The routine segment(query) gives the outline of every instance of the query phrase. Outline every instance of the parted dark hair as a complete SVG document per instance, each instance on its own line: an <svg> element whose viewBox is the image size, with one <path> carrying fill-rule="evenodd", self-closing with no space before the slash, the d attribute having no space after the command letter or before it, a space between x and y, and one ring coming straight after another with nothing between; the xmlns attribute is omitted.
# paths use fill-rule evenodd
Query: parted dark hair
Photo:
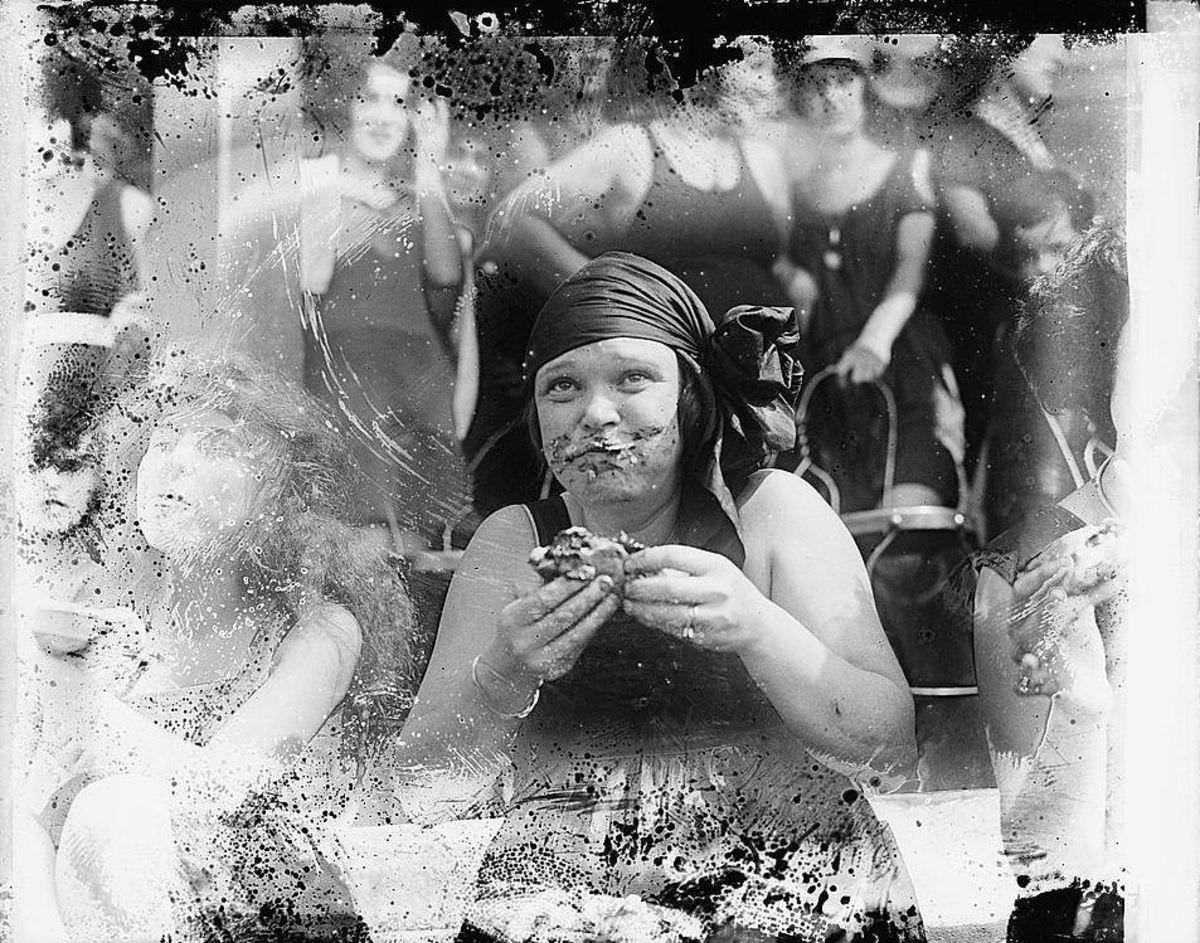
<svg viewBox="0 0 1200 943"><path fill-rule="evenodd" d="M716 430L716 424L710 413L712 404L715 400L710 381L704 377L697 364L689 356L676 352L680 378L680 390L678 400L678 412L680 432L683 449L682 461L685 472L693 471L710 445ZM537 454L542 455L542 438L534 399L531 395L526 403L525 420L530 440Z"/></svg>
<svg viewBox="0 0 1200 943"><path fill-rule="evenodd" d="M400 571L369 535L348 523L349 500L358 471L349 451L323 406L297 385L243 357L226 357L205 361L181 357L152 371L149 380L119 401L104 422L104 436L116 454L114 465L125 472L126 516L133 519L134 472L155 428L168 419L214 411L235 421L256 471L262 512L242 525L235 537L203 552L198 560L171 561L178 565L205 565L230 558L240 570L245 598L266 600L295 620L314 602L327 601L343 605L357 620L362 636L361 654L342 713L350 748L361 758L382 748L399 729L415 695L424 656L415 649L413 608Z"/></svg>
<svg viewBox="0 0 1200 943"><path fill-rule="evenodd" d="M1084 409L1092 420L1106 425L1117 357L1117 341L1129 315L1129 291L1125 240L1119 228L1111 222L1101 220L1083 233L1071 244L1058 268L1035 281L1017 322L1013 337L1013 351L1038 399L1047 410L1058 413L1071 408Z"/></svg>

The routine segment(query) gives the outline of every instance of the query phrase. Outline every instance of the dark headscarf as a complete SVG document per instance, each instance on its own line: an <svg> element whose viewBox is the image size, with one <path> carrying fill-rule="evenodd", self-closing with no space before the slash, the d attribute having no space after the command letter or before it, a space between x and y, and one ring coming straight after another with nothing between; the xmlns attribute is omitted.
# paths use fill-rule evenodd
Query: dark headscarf
<svg viewBox="0 0 1200 943"><path fill-rule="evenodd" d="M700 379L706 415L716 418L697 466L685 470L685 475L699 481L740 535L739 521L731 488L739 489L752 472L769 465L779 453L795 445L795 405L802 373L797 357L798 327L792 308L739 306L729 310L716 327L700 299L679 277L651 261L627 252L607 252L592 260L558 286L545 303L533 325L524 365L526 383L531 384L538 370L548 362L572 350L602 340L621 337L652 340L672 348L693 364Z"/></svg>

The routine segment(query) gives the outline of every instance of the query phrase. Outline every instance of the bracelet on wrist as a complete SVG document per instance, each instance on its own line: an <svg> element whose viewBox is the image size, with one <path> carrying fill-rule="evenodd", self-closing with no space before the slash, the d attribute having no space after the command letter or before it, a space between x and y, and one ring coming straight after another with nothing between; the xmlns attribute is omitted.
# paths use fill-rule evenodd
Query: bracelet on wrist
<svg viewBox="0 0 1200 943"><path fill-rule="evenodd" d="M481 666L493 676L512 688L516 687L512 681L482 660L481 656L477 655L473 660L471 666L471 681L478 691L485 707L493 714L504 719L524 719L529 717L539 702L542 683L540 679L527 704L520 710L516 712L508 712L500 709L493 703L479 677L479 670Z"/></svg>

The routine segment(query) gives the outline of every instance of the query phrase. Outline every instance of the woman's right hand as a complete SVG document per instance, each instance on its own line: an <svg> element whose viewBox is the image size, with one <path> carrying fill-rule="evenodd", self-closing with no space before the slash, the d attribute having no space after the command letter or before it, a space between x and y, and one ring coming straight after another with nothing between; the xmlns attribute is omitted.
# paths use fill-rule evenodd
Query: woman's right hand
<svg viewBox="0 0 1200 943"><path fill-rule="evenodd" d="M482 657L487 666L510 681L513 686L534 689L542 682L559 678L571 669L596 632L620 607L620 594L613 591L612 578L602 574L587 582L561 576L528 594L515 599L501 610L494 640Z"/></svg>

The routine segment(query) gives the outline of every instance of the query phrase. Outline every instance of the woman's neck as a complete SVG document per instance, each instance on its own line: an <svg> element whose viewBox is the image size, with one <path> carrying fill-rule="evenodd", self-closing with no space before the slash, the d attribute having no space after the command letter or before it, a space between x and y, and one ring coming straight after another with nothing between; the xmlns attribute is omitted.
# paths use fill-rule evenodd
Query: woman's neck
<svg viewBox="0 0 1200 943"><path fill-rule="evenodd" d="M340 167L341 173L352 178L361 185L372 186L382 188L392 183L387 164L365 160L355 150L348 150L342 156Z"/></svg>
<svg viewBox="0 0 1200 943"><path fill-rule="evenodd" d="M586 506L569 493L564 495L572 518L594 533L610 536L623 531L635 539L649 546L653 546L671 542L677 528L680 499L680 489L676 488L670 494L667 500L650 505L628 502Z"/></svg>
<svg viewBox="0 0 1200 943"><path fill-rule="evenodd" d="M182 626L193 639L214 635L226 637L244 607L241 578L237 568L227 560L211 566L193 564L172 565L171 588L171 608L187 623Z"/></svg>

